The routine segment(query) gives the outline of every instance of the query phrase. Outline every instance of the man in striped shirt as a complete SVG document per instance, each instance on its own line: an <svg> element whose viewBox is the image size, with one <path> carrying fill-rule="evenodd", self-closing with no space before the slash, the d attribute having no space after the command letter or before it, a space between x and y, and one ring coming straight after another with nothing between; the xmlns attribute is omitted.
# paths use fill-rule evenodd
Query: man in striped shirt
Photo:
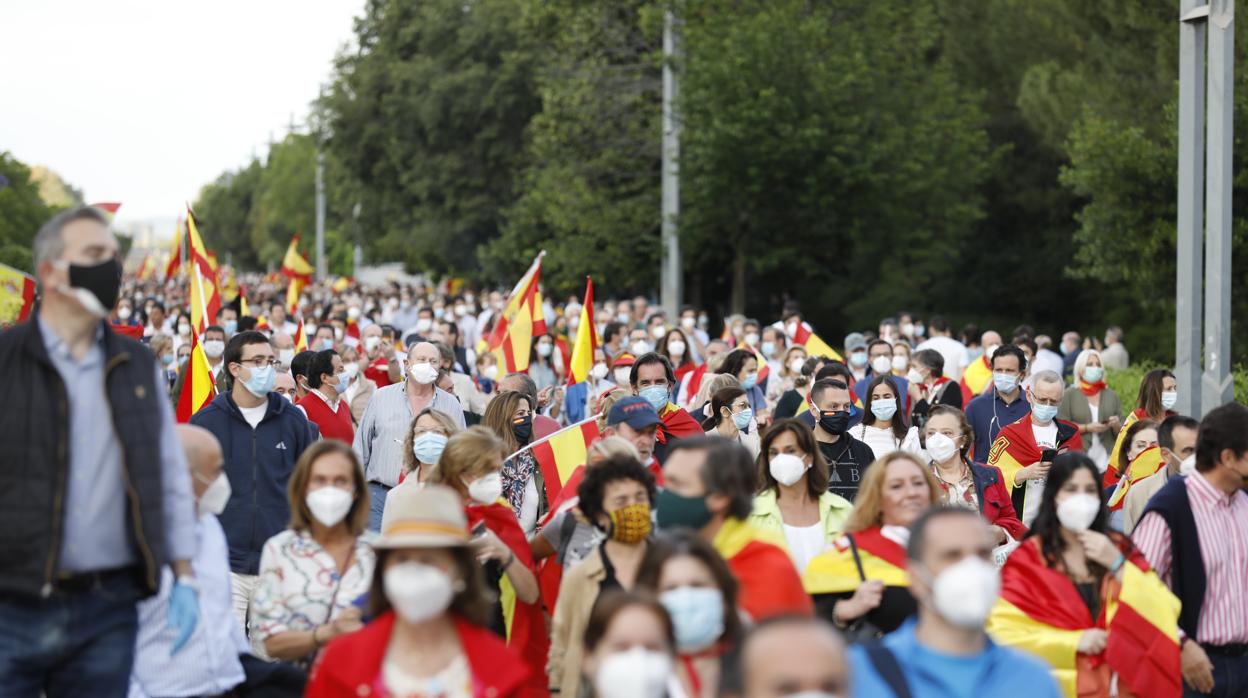
<svg viewBox="0 0 1248 698"><path fill-rule="evenodd" d="M1242 491L1248 479L1248 408L1232 403L1211 411L1201 423L1196 448L1196 472L1185 478L1172 478L1149 502L1133 535L1134 543L1183 603L1179 621L1182 647L1182 669L1187 688L1184 695L1240 696L1248 685L1248 496Z"/></svg>

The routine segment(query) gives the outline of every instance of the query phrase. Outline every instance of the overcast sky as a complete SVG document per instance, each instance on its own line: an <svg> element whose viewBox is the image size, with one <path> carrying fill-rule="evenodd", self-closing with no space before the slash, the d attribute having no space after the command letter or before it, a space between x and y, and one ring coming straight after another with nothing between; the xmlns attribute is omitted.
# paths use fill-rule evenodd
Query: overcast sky
<svg viewBox="0 0 1248 698"><path fill-rule="evenodd" d="M88 201L121 201L119 221L173 218L206 182L262 153L270 137L282 138L292 117L302 121L321 84L328 80L334 54L352 39L352 19L361 12L364 0L25 0L0 0L0 151L8 150L27 164L45 164L83 192Z"/></svg>

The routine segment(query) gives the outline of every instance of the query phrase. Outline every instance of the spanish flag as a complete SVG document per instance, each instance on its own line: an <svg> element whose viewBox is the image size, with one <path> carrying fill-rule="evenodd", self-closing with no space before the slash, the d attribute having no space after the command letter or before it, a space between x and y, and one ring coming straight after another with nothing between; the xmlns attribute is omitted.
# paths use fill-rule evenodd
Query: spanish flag
<svg viewBox="0 0 1248 698"><path fill-rule="evenodd" d="M200 264L194 262L191 266L190 290L191 322L193 330L196 334L202 334L212 322L217 315L220 308L220 297L212 277L206 274Z"/></svg>
<svg viewBox="0 0 1248 698"><path fill-rule="evenodd" d="M292 238L282 262L281 273L289 279L286 306L287 312L292 314L296 312L299 297L304 287L311 279L314 269L308 260L299 252L298 245L300 234L296 233Z"/></svg>
<svg viewBox="0 0 1248 698"><path fill-rule="evenodd" d="M1040 462L1043 451L1036 441L1029 413L1017 421L1003 428L989 451L988 465L999 467L1020 519L1024 518L1027 487L1016 484L1015 477L1022 468ZM1084 450L1077 425L1061 420L1054 420L1058 428L1056 449L1060 452Z"/></svg>
<svg viewBox="0 0 1248 698"><path fill-rule="evenodd" d="M973 398L983 393L992 382L992 370L987 355L981 355L974 360L965 370L959 384L963 395L963 406L968 405Z"/></svg>
<svg viewBox="0 0 1248 698"><path fill-rule="evenodd" d="M884 536L878 526L864 531L844 535L834 541L828 550L812 559L803 576L803 584L809 595L851 593L861 585L863 575L866 579L882 581L886 586L909 587L905 550L898 544ZM863 573L861 577L853 555L853 545L857 546Z"/></svg>
<svg viewBox="0 0 1248 698"><path fill-rule="evenodd" d="M297 326L294 338L293 337L294 351L297 353L308 350L308 344L302 319L300 319Z"/></svg>
<svg viewBox="0 0 1248 698"><path fill-rule="evenodd" d="M741 519L729 518L723 524L711 543L724 559L738 582L740 590L738 605L755 621L778 615L793 614L812 615L814 608L811 598L803 589L801 578L787 551L783 534L758 528Z"/></svg>
<svg viewBox="0 0 1248 698"><path fill-rule="evenodd" d="M199 331L192 332L192 348L190 358L184 370L187 371L183 387L176 408L176 418L179 423L187 423L193 415L209 403L216 395L215 386L206 356L198 339Z"/></svg>
<svg viewBox="0 0 1248 698"><path fill-rule="evenodd" d="M1113 447L1110 453L1108 465L1103 475L1103 487L1108 487L1116 485L1121 477L1118 464L1121 450L1123 447L1126 435L1131 425L1147 416L1145 411L1140 407L1128 415L1118 433Z"/></svg>
<svg viewBox="0 0 1248 698"><path fill-rule="evenodd" d="M844 361L843 357L813 332L813 328L806 321L798 323L793 334L790 338L793 343L801 345L806 349L808 356L820 356L830 358L840 362Z"/></svg>
<svg viewBox="0 0 1248 698"><path fill-rule="evenodd" d="M1107 576L1100 591L1103 602L1099 616L1093 620L1079 592L1069 578L1045 564L1035 537L1024 542L1008 559L1002 571L1002 593L988 621L987 630L997 641L1032 653L1052 665L1054 676L1066 696L1109 695L1112 673L1118 674L1118 696L1178 697L1182 692L1178 627L1180 603L1137 552L1125 553L1130 561L1123 566L1122 580ZM1103 628L1108 634L1107 646L1100 655L1078 654L1077 645L1085 630ZM1123 548L1126 538L1118 538L1118 545Z"/></svg>
<svg viewBox="0 0 1248 698"><path fill-rule="evenodd" d="M563 488L577 468L585 464L589 445L599 438L596 415L562 429L525 447L530 450L541 468L547 492L547 502L553 502L558 499ZM519 454L511 454L509 459Z"/></svg>
<svg viewBox="0 0 1248 698"><path fill-rule="evenodd" d="M152 277L155 271L156 264L150 253L146 253L136 272L136 279L139 281L147 281Z"/></svg>
<svg viewBox="0 0 1248 698"><path fill-rule="evenodd" d="M1116 511L1121 509L1127 493L1130 487L1141 480L1158 472L1167 465L1159 446L1153 446L1143 451L1129 464L1127 477L1121 478L1110 498L1108 505L1110 510Z"/></svg>
<svg viewBox="0 0 1248 698"><path fill-rule="evenodd" d="M526 371L529 366L532 338L547 334L539 288L542 257L545 253L541 252L510 294L507 303L490 336L487 345L489 351L495 354L501 371L508 373Z"/></svg>
<svg viewBox="0 0 1248 698"><path fill-rule="evenodd" d="M164 276L165 281L172 279L179 269L181 265L183 253L183 240L185 236L185 230L183 222L180 218L176 225L175 235L173 237L173 247L172 252L165 269Z"/></svg>
<svg viewBox="0 0 1248 698"><path fill-rule="evenodd" d="M7 265L0 264L0 325L11 325L26 321L30 316L36 296L36 283L33 277Z"/></svg>
<svg viewBox="0 0 1248 698"><path fill-rule="evenodd" d="M530 682L537 695L546 687L545 663L549 647L549 637L540 603L528 604L521 602L506 574L500 574L497 592L503 616L506 644L521 656L530 669ZM512 509L501 499L490 505L471 505L464 507L470 531L482 523L502 541L514 554L517 562L525 567L536 576L536 570L529 545Z"/></svg>
<svg viewBox="0 0 1248 698"><path fill-rule="evenodd" d="M107 217L110 222L114 219L122 204L118 202L102 202L90 204L91 207L98 209L106 213Z"/></svg>

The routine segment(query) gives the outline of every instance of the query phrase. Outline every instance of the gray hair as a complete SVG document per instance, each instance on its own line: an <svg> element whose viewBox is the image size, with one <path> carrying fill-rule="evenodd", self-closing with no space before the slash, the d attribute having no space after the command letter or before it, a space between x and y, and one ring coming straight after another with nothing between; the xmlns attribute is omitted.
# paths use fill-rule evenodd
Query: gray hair
<svg viewBox="0 0 1248 698"><path fill-rule="evenodd" d="M1057 372L1050 370L1042 370L1033 375L1033 385L1037 385L1041 383L1055 383L1064 387L1064 382L1062 378Z"/></svg>
<svg viewBox="0 0 1248 698"><path fill-rule="evenodd" d="M526 373L514 372L506 375L502 380L513 379L518 379L522 384L522 390L517 391L527 396L536 411L538 392L536 384L532 377Z"/></svg>
<svg viewBox="0 0 1248 698"><path fill-rule="evenodd" d="M41 227L35 237L33 244L34 262L36 269L43 261L53 261L61 258L65 250L64 228L71 223L83 220L94 221L106 227L110 226L110 221L106 215L98 209L90 206L79 206L79 207L65 210L53 217Z"/></svg>

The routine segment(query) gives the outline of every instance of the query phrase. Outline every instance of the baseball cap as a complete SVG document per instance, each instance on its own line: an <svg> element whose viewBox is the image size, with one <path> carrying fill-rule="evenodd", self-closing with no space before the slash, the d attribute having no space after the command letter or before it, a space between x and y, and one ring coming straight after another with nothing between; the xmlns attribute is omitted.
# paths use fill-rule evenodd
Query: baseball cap
<svg viewBox="0 0 1248 698"><path fill-rule="evenodd" d="M844 340L844 348L848 351L852 351L856 349L867 349L867 344L864 335L858 332L854 332L847 335Z"/></svg>
<svg viewBox="0 0 1248 698"><path fill-rule="evenodd" d="M661 420L658 413L647 400L639 396L630 396L617 401L612 407L608 415L607 426L614 426L621 423L626 423L633 429L641 429L660 424Z"/></svg>

